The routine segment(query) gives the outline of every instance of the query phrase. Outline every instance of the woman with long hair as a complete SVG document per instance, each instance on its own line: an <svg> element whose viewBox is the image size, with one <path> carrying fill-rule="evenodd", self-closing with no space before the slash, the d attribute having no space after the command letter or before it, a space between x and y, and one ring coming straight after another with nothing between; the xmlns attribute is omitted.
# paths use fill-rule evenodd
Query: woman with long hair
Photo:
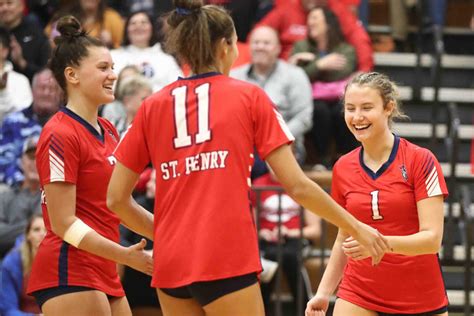
<svg viewBox="0 0 474 316"><path fill-rule="evenodd" d="M329 168L339 156L348 152L356 147L356 141L345 125L342 115L342 105L340 101L344 87L350 76L357 70L357 62L355 49L344 40L338 19L334 13L327 8L315 7L308 12L307 22L308 32L306 39L295 43L289 62L296 64L304 70L313 86L313 126L311 132L311 138L318 155L318 162ZM335 143L335 153L331 152L331 143Z"/></svg>
<svg viewBox="0 0 474 316"><path fill-rule="evenodd" d="M1 267L0 310L0 314L7 316L10 315L23 315L40 314L41 312L33 297L26 294L26 288L30 275L33 261L37 253L38 248L46 233L46 230L42 214L34 214L28 221L26 227L23 241L8 254L3 261Z"/></svg>
<svg viewBox="0 0 474 316"><path fill-rule="evenodd" d="M155 19L147 13L143 11L139 11L132 14L126 19L122 46L111 51L112 57L115 64L114 68L118 73L125 67L129 65L134 65L139 68L141 74L148 78L151 82L153 91L157 91L178 78L182 73L180 68L174 57L164 52L160 43Z"/></svg>
<svg viewBox="0 0 474 316"><path fill-rule="evenodd" d="M99 107L114 100L113 87L116 76L112 69L113 64L108 48L98 39L87 35L77 20L69 15L58 20L58 29L61 35L55 38L56 46L50 61L50 67L57 81L66 94L67 105L53 116L43 128L38 144L36 162L43 196L42 207L48 232L38 251L27 290L36 298L45 315L67 315L72 311L78 315L131 315L130 309L117 273L116 263L127 265L148 274L152 273L152 261L150 255L144 252L145 239L127 248L119 245L119 219L106 207L106 190L115 161L112 154L119 140L119 135L111 123L97 116ZM132 220L123 223L133 230L143 223Z"/></svg>

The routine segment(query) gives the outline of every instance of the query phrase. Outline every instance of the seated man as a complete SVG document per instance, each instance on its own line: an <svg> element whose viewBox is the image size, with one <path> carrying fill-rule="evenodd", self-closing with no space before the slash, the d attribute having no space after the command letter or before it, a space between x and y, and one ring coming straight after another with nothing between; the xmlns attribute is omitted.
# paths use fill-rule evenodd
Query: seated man
<svg viewBox="0 0 474 316"><path fill-rule="evenodd" d="M288 126L290 131L295 138L296 154L297 159L302 163L305 159L304 134L311 129L313 108L310 82L303 70L278 58L281 48L276 31L270 27L262 26L253 30L249 39L251 58L251 63L236 68L231 71L231 76L235 78L253 83L263 88L278 109Z"/></svg>

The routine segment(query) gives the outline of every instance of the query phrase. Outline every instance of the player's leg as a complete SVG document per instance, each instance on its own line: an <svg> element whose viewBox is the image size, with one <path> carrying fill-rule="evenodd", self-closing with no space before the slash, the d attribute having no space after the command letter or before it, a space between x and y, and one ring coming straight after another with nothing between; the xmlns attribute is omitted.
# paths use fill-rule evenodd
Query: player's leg
<svg viewBox="0 0 474 316"><path fill-rule="evenodd" d="M333 312L333 316L345 316L349 315L358 316L375 316L379 315L376 312L368 310L347 301L342 299L338 298L335 303L334 311Z"/></svg>
<svg viewBox="0 0 474 316"><path fill-rule="evenodd" d="M260 287L258 283L255 283L247 287L222 296L203 307L206 313L206 316L222 316L220 315L245 316L250 315L261 316L265 315L262 297Z"/></svg>
<svg viewBox="0 0 474 316"><path fill-rule="evenodd" d="M131 316L132 314L127 298L125 296L121 297L115 297L109 298L110 307L112 316Z"/></svg>
<svg viewBox="0 0 474 316"><path fill-rule="evenodd" d="M95 290L84 291L69 293L53 297L47 300L42 306L42 311L45 316L61 316L65 315L72 316L95 315L111 315L111 310L108 299L105 293Z"/></svg>
<svg viewBox="0 0 474 316"><path fill-rule="evenodd" d="M162 312L164 316L179 316L183 315L204 316L205 314L203 309L200 305L195 299L191 298L178 298L167 294L161 290L157 288L157 294L159 298L160 303Z"/></svg>

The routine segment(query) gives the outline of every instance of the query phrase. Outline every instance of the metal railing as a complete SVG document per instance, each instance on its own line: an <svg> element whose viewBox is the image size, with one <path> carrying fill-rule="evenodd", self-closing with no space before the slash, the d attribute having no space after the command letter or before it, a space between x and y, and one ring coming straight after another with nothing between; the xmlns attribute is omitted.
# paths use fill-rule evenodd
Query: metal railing
<svg viewBox="0 0 474 316"><path fill-rule="evenodd" d="M456 170L459 152L459 131L460 121L456 104L451 102L448 106L448 126L447 136L444 141L446 150L449 160L450 176L447 183L449 194L447 201L448 205L448 212L446 222L443 258L446 260L453 260L454 252L454 237L457 229L456 220L453 211L453 206L457 195L456 191L457 187Z"/></svg>
<svg viewBox="0 0 474 316"><path fill-rule="evenodd" d="M431 122L432 126L432 132L431 145L433 150L436 144L437 136L436 126L438 121L439 103L439 94L442 78L442 60L444 53L443 28L442 26L433 23L429 29L432 35L433 43L433 51L431 55L432 64L430 73L432 78L431 85L433 87L434 93L432 104ZM415 52L416 56L415 77L416 79L413 88L413 92L412 99L415 101L422 101L422 96L421 92L422 88L422 70L421 59L423 51L423 35L427 30L425 26L426 19L422 18L428 10L429 0L417 1L416 11L419 17L418 22L418 30L416 35Z"/></svg>
<svg viewBox="0 0 474 316"><path fill-rule="evenodd" d="M276 299L274 303L275 313L276 316L282 316L282 275L283 269L281 268L283 260L282 229L282 202L281 198L284 191L282 187L276 186L259 186L251 188L255 192L256 198L256 219L257 233L260 229L259 213L262 211L261 198L262 191L275 191L278 195L278 219L277 228L278 226L277 235L277 260L279 267L276 272L275 291ZM298 239L297 260L298 264L297 283L297 297L295 298L297 309L297 315L304 315L305 306L303 306L303 286L304 288L302 273L304 268L303 247L305 241L303 237L304 215L304 207L299 207L300 225L300 238Z"/></svg>

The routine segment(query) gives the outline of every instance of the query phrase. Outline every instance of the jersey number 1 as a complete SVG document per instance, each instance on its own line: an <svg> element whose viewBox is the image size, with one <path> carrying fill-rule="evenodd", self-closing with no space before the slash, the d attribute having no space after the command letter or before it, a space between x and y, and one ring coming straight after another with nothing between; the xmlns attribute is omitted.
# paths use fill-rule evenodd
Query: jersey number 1
<svg viewBox="0 0 474 316"><path fill-rule="evenodd" d="M190 146L192 143L191 135L189 135L188 128L186 105L187 86L182 86L172 90L172 94L174 97L174 109L175 119L176 137L173 139L175 148L178 148ZM209 128L209 90L210 84L206 83L195 88L194 92L197 94L198 122L198 132L195 136L195 143L197 144L202 143L211 139L211 132Z"/></svg>
<svg viewBox="0 0 474 316"><path fill-rule="evenodd" d="M371 192L372 200L371 205L372 203L372 219L375 220L382 220L383 218L383 217L380 213L378 203L378 195L379 191L377 190Z"/></svg>

